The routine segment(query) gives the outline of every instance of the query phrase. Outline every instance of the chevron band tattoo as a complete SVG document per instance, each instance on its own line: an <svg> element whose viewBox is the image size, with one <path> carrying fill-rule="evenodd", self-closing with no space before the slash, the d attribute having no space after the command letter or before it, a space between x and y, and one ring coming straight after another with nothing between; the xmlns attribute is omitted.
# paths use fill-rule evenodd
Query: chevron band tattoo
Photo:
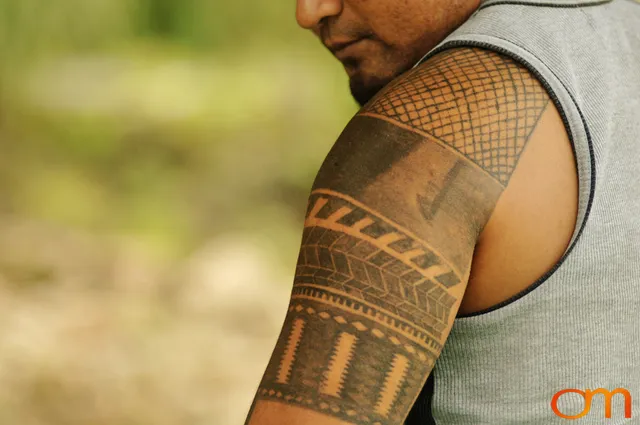
<svg viewBox="0 0 640 425"><path fill-rule="evenodd" d="M423 242L371 212L347 196L323 190L317 190L312 193L296 274L298 283L312 283L337 289L349 294L357 299L367 301L384 309L421 325L426 329L436 326L438 334L449 321L451 308L456 300L445 290L460 283L459 274L443 261L441 257Z"/></svg>

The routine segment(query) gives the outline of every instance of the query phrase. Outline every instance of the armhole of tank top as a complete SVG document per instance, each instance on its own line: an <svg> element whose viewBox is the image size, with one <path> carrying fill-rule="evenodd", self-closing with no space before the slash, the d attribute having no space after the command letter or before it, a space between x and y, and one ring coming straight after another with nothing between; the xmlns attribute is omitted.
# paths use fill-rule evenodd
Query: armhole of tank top
<svg viewBox="0 0 640 425"><path fill-rule="evenodd" d="M473 40L469 39L469 34L463 37L446 40L423 57L414 67L418 66L435 55L445 50L456 48L479 48L492 51L508 57L528 69L544 87L561 116L571 144L578 173L579 186L578 191L578 212L576 224L569 245L560 259L556 262L552 268L526 288L508 299L493 306L470 314L457 316L456 321L464 320L468 318L481 317L500 310L515 303L547 281L564 263L578 242L588 220L594 197L596 181L596 171L595 158L591 136L586 120L575 98L564 83L539 59L525 49L506 40L492 36L482 35L472 35Z"/></svg>

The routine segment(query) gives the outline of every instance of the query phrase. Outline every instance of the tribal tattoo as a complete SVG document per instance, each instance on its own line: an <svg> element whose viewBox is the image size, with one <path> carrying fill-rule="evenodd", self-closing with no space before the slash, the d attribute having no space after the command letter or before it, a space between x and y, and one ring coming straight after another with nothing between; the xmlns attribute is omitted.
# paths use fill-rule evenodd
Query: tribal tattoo
<svg viewBox="0 0 640 425"><path fill-rule="evenodd" d="M317 176L309 200L302 241L289 308L282 331L251 410L255 412L262 403L279 403L297 411L298 424L310 423L318 414L330 416L336 424L398 425L404 421L442 350L465 289L476 240L487 222L549 100L544 88L521 66L507 58L486 50L464 48L444 51L387 86L354 117L331 150ZM258 415L250 416L247 424L260 425Z"/></svg>

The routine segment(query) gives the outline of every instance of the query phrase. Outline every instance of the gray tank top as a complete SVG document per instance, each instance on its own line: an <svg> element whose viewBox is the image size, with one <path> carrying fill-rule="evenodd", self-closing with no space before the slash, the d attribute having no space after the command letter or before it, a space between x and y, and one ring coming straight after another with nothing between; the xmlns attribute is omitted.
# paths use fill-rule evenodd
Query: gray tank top
<svg viewBox="0 0 640 425"><path fill-rule="evenodd" d="M457 317L443 351L406 424L418 425L535 425L566 424L568 420L558 415L583 415L580 424L640 424L640 3L632 0L595 1L583 0L484 0L478 12L426 56L423 61L442 50L462 46L476 46L500 52L523 64L543 83L562 116L574 149L579 177L579 214L572 240L563 258L551 271L520 293L495 307L476 313ZM631 395L631 418L625 418L626 396L622 391L613 395L610 402L611 418L606 420L606 393L594 394L589 409L586 390L625 390ZM577 391L559 393L567 388Z"/></svg>

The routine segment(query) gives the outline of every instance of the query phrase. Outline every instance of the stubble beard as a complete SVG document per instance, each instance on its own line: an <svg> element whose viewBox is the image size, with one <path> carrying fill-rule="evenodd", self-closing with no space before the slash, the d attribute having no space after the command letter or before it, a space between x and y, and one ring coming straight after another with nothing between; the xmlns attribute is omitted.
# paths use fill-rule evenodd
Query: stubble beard
<svg viewBox="0 0 640 425"><path fill-rule="evenodd" d="M396 78L412 68L414 61L403 58L403 66L395 67L399 69L388 69L381 75L367 75L360 72L355 73L349 80L350 91L352 96L361 108L367 103L388 84ZM344 63L345 67L352 67L358 69L362 64L358 60L347 59ZM393 58L390 57L387 63L390 64L394 63Z"/></svg>
<svg viewBox="0 0 640 425"><path fill-rule="evenodd" d="M372 76L363 75L362 71L356 73L349 78L349 85L351 94L360 107L362 107L368 102L383 88L393 79L391 78L383 78ZM362 65L357 59L346 59L343 64L346 68L359 69Z"/></svg>

